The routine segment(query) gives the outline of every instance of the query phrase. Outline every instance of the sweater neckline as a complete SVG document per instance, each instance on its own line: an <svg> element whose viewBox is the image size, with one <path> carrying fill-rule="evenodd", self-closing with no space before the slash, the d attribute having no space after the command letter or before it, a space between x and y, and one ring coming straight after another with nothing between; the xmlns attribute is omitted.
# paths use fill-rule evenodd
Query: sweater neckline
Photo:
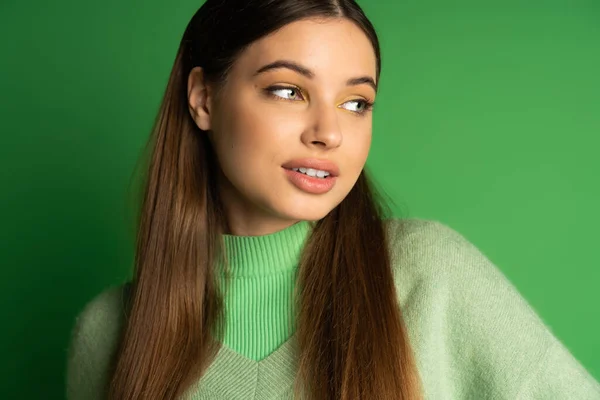
<svg viewBox="0 0 600 400"><path fill-rule="evenodd" d="M215 358L198 384L211 393L218 393L228 398L230 393L244 393L241 398L279 398L286 392L293 389L297 360L296 355L298 350L297 337L295 332L289 339L264 359L257 361L249 358L235 351L222 343ZM276 386L268 382L279 382ZM194 387L193 391L199 389ZM260 375L260 379L255 378Z"/></svg>
<svg viewBox="0 0 600 400"><path fill-rule="evenodd" d="M293 271L297 267L304 244L312 227L312 222L301 220L277 232L265 235L253 236L246 236L226 234L222 235L225 254L228 260L228 268L232 276L239 278L247 278L271 275L280 273Z"/></svg>

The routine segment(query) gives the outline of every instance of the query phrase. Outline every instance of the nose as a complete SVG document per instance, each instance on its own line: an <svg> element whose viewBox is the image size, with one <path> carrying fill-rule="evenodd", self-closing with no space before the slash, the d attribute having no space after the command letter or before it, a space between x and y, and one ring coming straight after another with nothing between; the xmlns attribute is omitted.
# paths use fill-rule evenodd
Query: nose
<svg viewBox="0 0 600 400"><path fill-rule="evenodd" d="M339 147L341 145L343 137L338 120L338 112L336 109L324 106L323 105L314 107L313 117L311 122L301 137L304 144L310 147L319 147L323 149L331 149Z"/></svg>

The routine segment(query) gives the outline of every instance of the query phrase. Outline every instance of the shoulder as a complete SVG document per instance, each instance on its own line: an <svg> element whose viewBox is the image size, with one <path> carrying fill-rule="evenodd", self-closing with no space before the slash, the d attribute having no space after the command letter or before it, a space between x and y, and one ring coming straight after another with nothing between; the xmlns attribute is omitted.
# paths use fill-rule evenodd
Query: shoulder
<svg viewBox="0 0 600 400"><path fill-rule="evenodd" d="M482 251L458 231L446 224L435 220L415 218L391 218L385 221L388 246L396 278L412 279L423 279L428 278L439 282L471 274L484 275L498 279L503 279L503 277Z"/></svg>
<svg viewBox="0 0 600 400"><path fill-rule="evenodd" d="M126 311L125 303L130 284L125 282L124 284L112 286L105 289L90 299L84 306L75 319L74 329L75 339L85 336L89 339L104 337L106 333L117 330L121 327Z"/></svg>
<svg viewBox="0 0 600 400"><path fill-rule="evenodd" d="M430 247L448 246L453 249L460 247L467 251L477 251L469 240L468 240L459 232L446 224L436 220L416 218L389 218L384 221L391 249L396 256L401 254L404 250L426 250Z"/></svg>
<svg viewBox="0 0 600 400"><path fill-rule="evenodd" d="M129 282L107 288L90 299L82 308L76 317L72 328L67 358L67 399L86 398L94 398L104 391L108 380L108 375L113 357L118 345L120 336L126 317L126 303L130 286Z"/></svg>
<svg viewBox="0 0 600 400"><path fill-rule="evenodd" d="M600 387L556 336L552 330L502 271L479 249L458 231L438 221L414 219L386 219L393 272L399 301L426 387L437 393L452 394L451 398L595 398L600 392Z"/></svg>
<svg viewBox="0 0 600 400"><path fill-rule="evenodd" d="M490 311L490 307L502 307L511 304L528 315L534 314L533 310L520 294L515 286L499 268L489 259L487 255L457 230L439 221L414 218L387 220L387 228L390 251L395 282L401 298L418 286L418 292L424 296L431 296L438 302L448 301L454 307L468 309L471 313L476 305L484 312Z"/></svg>
<svg viewBox="0 0 600 400"><path fill-rule="evenodd" d="M527 331L532 341L542 340L546 345L551 338L552 333L540 316L515 285L495 263L461 233L439 221L412 219L390 223L391 237L392 268L399 301L402 307L410 308L409 314L416 318L422 318L423 307L434 313L432 317L442 319L451 326L455 332L482 337L486 331L493 336L508 329L520 332ZM498 327L498 321L504 321L502 327ZM512 336L507 333L505 337L509 340ZM498 328L494 332L488 331L494 327Z"/></svg>

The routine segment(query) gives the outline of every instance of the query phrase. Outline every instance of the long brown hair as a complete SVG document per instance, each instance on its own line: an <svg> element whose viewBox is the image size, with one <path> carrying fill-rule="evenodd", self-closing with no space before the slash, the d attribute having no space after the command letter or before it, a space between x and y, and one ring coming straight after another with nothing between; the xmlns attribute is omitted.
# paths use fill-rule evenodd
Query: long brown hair
<svg viewBox="0 0 600 400"><path fill-rule="evenodd" d="M221 88L236 57L252 42L293 21L309 18L347 18L361 28L371 41L377 60L377 83L381 68L380 48L375 30L354 0L207 0L193 16L183 35L145 154L139 213L135 224L136 234L135 273L129 289L126 320L110 381L109 398L113 400L150 399L173 399L182 396L204 373L219 350L225 321L222 288L217 284L216 261L222 254L222 236L226 226L217 189L218 164L205 132L199 129L190 116L187 98L187 77L194 66L202 66L207 79ZM421 399L420 379L404 325L394 284L385 220L387 209L363 169L353 189L340 204L314 225L301 257L295 294L299 367L294 388L296 396L315 400L400 399Z"/></svg>

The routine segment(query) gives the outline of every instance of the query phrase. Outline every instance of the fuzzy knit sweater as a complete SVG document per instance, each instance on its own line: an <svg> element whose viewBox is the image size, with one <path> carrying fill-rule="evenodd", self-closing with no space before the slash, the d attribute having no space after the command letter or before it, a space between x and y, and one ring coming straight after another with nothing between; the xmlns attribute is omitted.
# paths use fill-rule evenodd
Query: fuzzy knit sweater
<svg viewBox="0 0 600 400"><path fill-rule="evenodd" d="M513 285L487 257L457 231L438 221L409 218L388 220L387 229L392 254L394 281L424 391L424 398L428 400L456 399L527 400L600 400L600 385L555 335ZM304 242L311 229L308 222L302 221L276 233L251 237L224 235L225 246L234 278L225 299L227 320L223 346L206 372L188 391L184 397L190 400L292 399L292 388L296 366L297 347L295 342L292 300L295 272ZM106 289L88 301L76 318L66 356L66 388L68 400L98 400L106 398L109 366L113 358L124 323L123 297L127 294L128 283Z"/></svg>

